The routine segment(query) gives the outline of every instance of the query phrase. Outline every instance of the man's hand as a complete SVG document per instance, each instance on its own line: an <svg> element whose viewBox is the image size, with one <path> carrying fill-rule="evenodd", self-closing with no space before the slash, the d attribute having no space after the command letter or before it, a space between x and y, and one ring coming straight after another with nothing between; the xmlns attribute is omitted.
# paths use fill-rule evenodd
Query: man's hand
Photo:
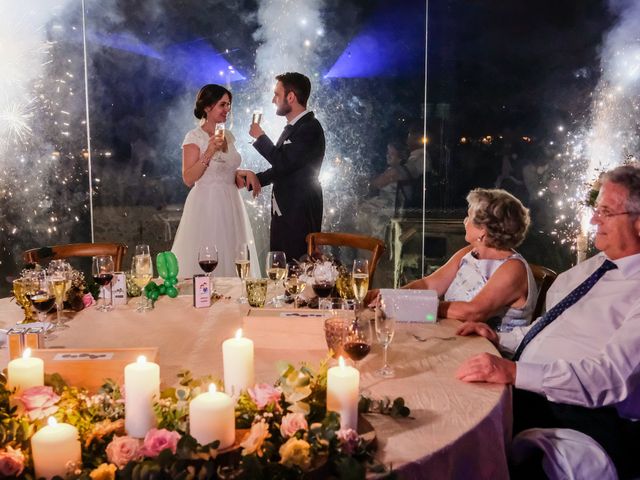
<svg viewBox="0 0 640 480"><path fill-rule="evenodd" d="M486 324L481 322L471 322L467 321L460 326L456 332L456 334L461 336L478 335L484 337L497 346L499 342L499 338L496 332L492 329Z"/></svg>
<svg viewBox="0 0 640 480"><path fill-rule="evenodd" d="M379 289L373 289L368 291L363 301L363 306L368 306L374 302L376 298L379 294Z"/></svg>
<svg viewBox="0 0 640 480"><path fill-rule="evenodd" d="M456 377L460 380L467 382L485 382L503 384L514 384L516 376L516 363L512 361L487 353L484 353L473 356L461 365L456 373Z"/></svg>
<svg viewBox="0 0 640 480"><path fill-rule="evenodd" d="M260 136L264 134L264 132L260 125L256 123L252 123L250 127L249 134L249 135L255 139L259 138Z"/></svg>

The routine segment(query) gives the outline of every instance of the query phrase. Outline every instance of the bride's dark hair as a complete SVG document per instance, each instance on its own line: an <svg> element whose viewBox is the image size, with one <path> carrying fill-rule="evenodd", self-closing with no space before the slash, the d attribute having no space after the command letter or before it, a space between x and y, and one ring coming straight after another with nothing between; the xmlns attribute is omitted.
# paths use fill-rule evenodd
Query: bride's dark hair
<svg viewBox="0 0 640 480"><path fill-rule="evenodd" d="M206 118L206 112L203 110L207 107L216 104L226 93L229 97L230 103L232 100L232 95L230 91L220 85L214 84L207 84L201 88L196 97L194 112L194 116L199 119Z"/></svg>

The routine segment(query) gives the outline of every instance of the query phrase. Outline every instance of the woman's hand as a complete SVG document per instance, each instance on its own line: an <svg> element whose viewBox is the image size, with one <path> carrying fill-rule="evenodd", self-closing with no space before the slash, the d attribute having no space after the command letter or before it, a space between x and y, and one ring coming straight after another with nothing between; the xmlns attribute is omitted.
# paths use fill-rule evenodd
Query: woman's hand
<svg viewBox="0 0 640 480"><path fill-rule="evenodd" d="M223 136L212 135L209 140L208 145L204 153L204 157L210 160L218 151L223 151L225 140Z"/></svg>
<svg viewBox="0 0 640 480"><path fill-rule="evenodd" d="M252 191L254 199L260 193L261 189L261 185L259 180L254 172L250 170L244 170L240 169L236 171L236 184L240 187L245 186L247 190Z"/></svg>

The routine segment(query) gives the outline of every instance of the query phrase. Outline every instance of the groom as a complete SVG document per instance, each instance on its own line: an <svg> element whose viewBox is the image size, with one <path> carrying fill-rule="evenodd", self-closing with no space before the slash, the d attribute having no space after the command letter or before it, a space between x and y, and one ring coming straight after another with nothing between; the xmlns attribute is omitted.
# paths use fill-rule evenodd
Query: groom
<svg viewBox="0 0 640 480"><path fill-rule="evenodd" d="M306 109L311 87L309 78L297 72L289 72L276 76L277 81L272 102L277 106L276 114L287 118L287 124L275 145L258 124L253 123L248 133L256 139L253 145L272 167L256 175L262 187L273 183L270 241L270 251L284 251L288 259L298 258L307 252L305 238L308 233L321 231L323 208L322 188L318 179L325 151L325 140L323 128L312 112Z"/></svg>

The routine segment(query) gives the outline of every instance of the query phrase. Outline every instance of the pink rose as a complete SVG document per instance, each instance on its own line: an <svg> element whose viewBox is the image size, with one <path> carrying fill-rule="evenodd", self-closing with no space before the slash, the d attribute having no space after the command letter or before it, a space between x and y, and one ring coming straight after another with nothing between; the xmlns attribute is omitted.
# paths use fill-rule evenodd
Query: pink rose
<svg viewBox="0 0 640 480"><path fill-rule="evenodd" d="M337 432L337 437L340 442L342 451L349 455L353 454L356 450L359 444L360 438L358 434L355 430L351 429L342 429Z"/></svg>
<svg viewBox="0 0 640 480"><path fill-rule="evenodd" d="M10 446L7 446L5 451L0 451L0 476L5 477L18 476L22 473L24 469L25 457L19 448L15 450Z"/></svg>
<svg viewBox="0 0 640 480"><path fill-rule="evenodd" d="M281 397L281 392L277 389L270 385L265 383L260 384L256 384L253 388L248 388L248 393L259 409L266 407L269 403L273 403L277 405Z"/></svg>
<svg viewBox="0 0 640 480"><path fill-rule="evenodd" d="M170 449L175 455L177 447L177 444L180 438L180 434L174 431L169 431L165 429L158 429L152 428L145 436L141 452L144 456L151 457L157 457L164 449Z"/></svg>
<svg viewBox="0 0 640 480"><path fill-rule="evenodd" d="M37 386L25 389L18 398L22 403L31 420L35 420L49 416L53 414L58 410L58 406L54 405L60 400L60 396L58 396L50 386Z"/></svg>
<svg viewBox="0 0 640 480"><path fill-rule="evenodd" d="M307 422L303 413L289 413L282 418L281 424L280 431L283 437L286 438L290 437L295 434L298 430L302 429L307 430L308 426Z"/></svg>
<svg viewBox="0 0 640 480"><path fill-rule="evenodd" d="M89 307L95 303L95 301L91 293L87 293L82 296L82 301L84 308L85 308Z"/></svg>
<svg viewBox="0 0 640 480"><path fill-rule="evenodd" d="M121 469L128 463L142 458L141 448L141 444L140 440L126 436L115 436L109 444L106 449L107 458L109 462L114 464Z"/></svg>

